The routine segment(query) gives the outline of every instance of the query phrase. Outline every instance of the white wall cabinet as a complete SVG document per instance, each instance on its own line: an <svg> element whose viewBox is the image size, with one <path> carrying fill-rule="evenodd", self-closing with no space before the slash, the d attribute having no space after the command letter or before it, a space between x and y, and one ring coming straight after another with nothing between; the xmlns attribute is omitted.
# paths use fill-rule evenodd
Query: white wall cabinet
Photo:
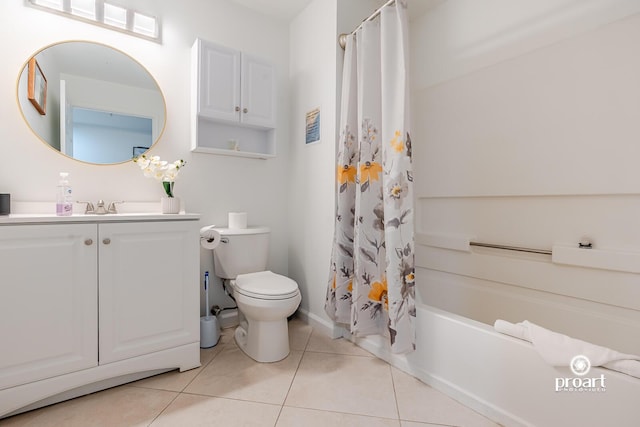
<svg viewBox="0 0 640 427"><path fill-rule="evenodd" d="M199 240L196 215L189 220L127 221L33 224L0 224L0 273L2 277L0 289L0 417L63 392L92 384L96 388L78 393L83 394L150 375L159 371L178 368L185 370L199 366Z"/></svg>
<svg viewBox="0 0 640 427"><path fill-rule="evenodd" d="M275 156L276 103L277 99L275 69L272 64L258 57L202 40L197 38L192 49L192 150L198 152L266 158Z"/></svg>
<svg viewBox="0 0 640 427"><path fill-rule="evenodd" d="M239 122L242 116L240 115L241 101L240 97L241 52L221 46L215 46L199 39L194 44L198 74L197 99L198 115L205 117L233 122Z"/></svg>
<svg viewBox="0 0 640 427"><path fill-rule="evenodd" d="M275 70L272 64L262 59L255 56L244 53L241 56L241 104L240 119L245 124L268 128L268 129L275 128L276 120L276 97Z"/></svg>

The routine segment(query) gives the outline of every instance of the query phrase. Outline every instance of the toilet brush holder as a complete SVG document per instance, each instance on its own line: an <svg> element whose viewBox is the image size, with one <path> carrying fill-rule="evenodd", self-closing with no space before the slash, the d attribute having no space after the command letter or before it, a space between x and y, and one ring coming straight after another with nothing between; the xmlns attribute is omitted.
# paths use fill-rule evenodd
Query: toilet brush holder
<svg viewBox="0 0 640 427"><path fill-rule="evenodd" d="M218 320L216 316L204 316L200 318L200 348L210 348L214 346L218 343L220 336L220 329Z"/></svg>
<svg viewBox="0 0 640 427"><path fill-rule="evenodd" d="M200 318L200 348L209 348L216 345L220 337L220 328L217 316L206 315ZM210 310L208 290L209 288L209 273L207 270L204 275L204 280L205 304L206 310Z"/></svg>

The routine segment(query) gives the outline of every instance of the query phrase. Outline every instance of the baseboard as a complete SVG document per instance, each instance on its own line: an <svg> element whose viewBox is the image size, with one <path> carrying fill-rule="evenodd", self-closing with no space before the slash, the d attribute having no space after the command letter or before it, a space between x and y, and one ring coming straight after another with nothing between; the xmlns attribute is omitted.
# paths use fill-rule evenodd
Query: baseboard
<svg viewBox="0 0 640 427"><path fill-rule="evenodd" d="M218 314L218 320L222 329L234 327L238 325L239 323L238 313L237 309L232 309L226 310Z"/></svg>
<svg viewBox="0 0 640 427"><path fill-rule="evenodd" d="M201 366L199 342L195 342L176 347L97 366L0 390L0 418L19 413L27 409L32 409L51 404L58 401L101 390L156 374L160 372L177 368L182 371L192 369Z"/></svg>
<svg viewBox="0 0 640 427"><path fill-rule="evenodd" d="M336 324L329 320L316 315L300 307L296 312L296 316L306 323L312 326L314 329L319 330L333 339L339 338L343 336L344 328Z"/></svg>
<svg viewBox="0 0 640 427"><path fill-rule="evenodd" d="M116 378L112 378L98 382L79 387L73 389L44 399L19 409L4 416L8 417L68 400L124 384L133 382L145 378L167 372L176 368L168 368L148 371L125 375Z"/></svg>

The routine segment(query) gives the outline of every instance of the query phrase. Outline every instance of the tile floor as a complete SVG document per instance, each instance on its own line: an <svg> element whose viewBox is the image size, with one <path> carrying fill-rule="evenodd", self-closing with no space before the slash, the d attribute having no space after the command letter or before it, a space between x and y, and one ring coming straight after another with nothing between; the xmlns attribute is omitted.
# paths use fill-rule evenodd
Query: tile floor
<svg viewBox="0 0 640 427"><path fill-rule="evenodd" d="M334 340L312 330L309 326L295 318L289 322L291 353L285 360L270 364L259 364L244 355L234 342L231 329L225 330L219 343L211 349L201 350L202 367L182 373L174 371L54 405L0 421L0 426L69 427L103 426L107 427L130 426L266 426L275 427L305 426L424 427L428 426L493 427L497 424L373 356L364 350L343 339Z"/></svg>

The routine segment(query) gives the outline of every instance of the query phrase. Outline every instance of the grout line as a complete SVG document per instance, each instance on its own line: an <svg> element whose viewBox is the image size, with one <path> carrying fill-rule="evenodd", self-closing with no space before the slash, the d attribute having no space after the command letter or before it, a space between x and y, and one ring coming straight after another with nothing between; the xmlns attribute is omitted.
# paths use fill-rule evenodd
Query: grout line
<svg viewBox="0 0 640 427"><path fill-rule="evenodd" d="M280 417L282 413L283 407L284 409L284 403L282 406L281 404L278 414L274 423L274 427L276 427L280 419ZM285 399L286 401L286 398Z"/></svg>
<svg viewBox="0 0 640 427"><path fill-rule="evenodd" d="M224 350L227 344L222 344L218 352L205 364L198 368L196 368L201 370L180 390L180 393L184 392L185 389L197 378L204 372L205 368L209 366ZM219 340L217 345L215 346L220 345L220 341Z"/></svg>
<svg viewBox="0 0 640 427"><path fill-rule="evenodd" d="M344 415L349 415L357 417L363 417L381 420L399 421L397 422L403 421L397 418L391 418L382 416L378 416L365 414L350 412L342 412L337 410L321 409L309 407L299 406L290 406L284 405L285 407L290 408L297 409L301 409L323 413L328 413ZM415 423L421 423L421 422L412 421ZM457 427L455 426L446 426L449 427ZM431 425L426 423L421 424ZM403 420L408 421L410 420Z"/></svg>
<svg viewBox="0 0 640 427"><path fill-rule="evenodd" d="M382 361L384 361L385 360L379 358L374 355L351 354L349 353L340 353L333 351L308 350L304 351L306 352L320 354L328 354L342 356L349 356L366 358L373 359L378 359Z"/></svg>
<svg viewBox="0 0 640 427"><path fill-rule="evenodd" d="M213 360L221 354L227 344L222 344L218 353L213 356L207 363L195 369L201 369L180 391L176 392L176 396L170 401L168 405L157 414L149 424L148 427L149 427L156 421L158 417L164 413L167 409L177 398L183 394L189 394L184 392L184 390L200 375L209 364L213 362ZM221 337L216 345L220 345L220 341ZM143 386L139 388L144 388Z"/></svg>
<svg viewBox="0 0 640 427"><path fill-rule="evenodd" d="M161 414L165 412L170 405L176 400L181 393L180 392L176 392L176 394L172 400L154 417L148 425L148 427L152 425L158 418Z"/></svg>
<svg viewBox="0 0 640 427"><path fill-rule="evenodd" d="M179 393L185 395L205 398L212 399L223 400L227 400L246 403L254 403L260 405L278 406L280 407L283 405L276 403L259 401L257 400L251 400L225 396L218 396L198 393L188 392Z"/></svg>
<svg viewBox="0 0 640 427"><path fill-rule="evenodd" d="M394 397L394 402L395 402L397 418L400 422L402 421L400 415L399 407L398 402L398 397L397 395L395 381L393 373L393 368L388 362L387 364L389 368L389 371L391 378Z"/></svg>
<svg viewBox="0 0 640 427"><path fill-rule="evenodd" d="M365 358L376 358L373 354L365 355L358 355L332 352L307 350L313 334L316 331L312 328L304 348L303 353L286 396L277 419L276 421L276 425L285 406L291 408L304 409L319 412L325 412L363 417L368 417L374 419L380 419L398 421L399 425L401 423L395 391L395 386L393 387L394 395L394 400L396 407L396 417L392 418L347 412L342 412L334 410L330 410L307 407L299 406L290 406L286 405L286 401L296 377L303 359L306 353L321 354L329 354L339 356L353 356ZM389 368L389 372L391 376L393 385L393 375L391 371L391 365L385 362ZM346 340L352 345L359 348L355 343L349 340Z"/></svg>
<svg viewBox="0 0 640 427"><path fill-rule="evenodd" d="M303 349L302 354L296 367L296 369L289 385L289 387L282 403L280 406L280 410L277 417L275 422L274 427L277 426L279 420L292 387L296 377L310 341L311 340L311 336L313 332L313 327L308 336Z"/></svg>
<svg viewBox="0 0 640 427"><path fill-rule="evenodd" d="M288 388L287 392L283 401L282 405L283 407L288 397L291 390L293 384L297 375L301 364L303 359L306 352L306 350L303 350L295 371Z"/></svg>

